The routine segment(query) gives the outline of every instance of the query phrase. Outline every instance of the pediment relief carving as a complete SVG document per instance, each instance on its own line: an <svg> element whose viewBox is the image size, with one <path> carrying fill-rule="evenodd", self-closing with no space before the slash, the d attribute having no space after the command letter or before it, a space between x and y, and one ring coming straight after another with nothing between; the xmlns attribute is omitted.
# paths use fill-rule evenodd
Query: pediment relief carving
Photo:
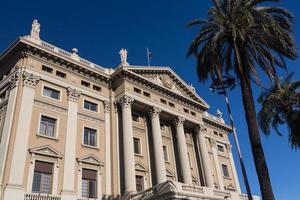
<svg viewBox="0 0 300 200"><path fill-rule="evenodd" d="M78 160L76 161L83 163L94 165L100 166L104 166L104 162L100 160L100 159L93 155L86 155L88 156L84 156L76 159Z"/></svg>
<svg viewBox="0 0 300 200"><path fill-rule="evenodd" d="M30 149L29 150L30 153L33 154L46 156L51 157L58 158L62 158L63 156L63 155L50 146L49 145L45 145L47 146L38 147Z"/></svg>
<svg viewBox="0 0 300 200"><path fill-rule="evenodd" d="M137 171L141 171L146 172L147 171L145 167L141 164L139 163L135 163L135 168Z"/></svg>

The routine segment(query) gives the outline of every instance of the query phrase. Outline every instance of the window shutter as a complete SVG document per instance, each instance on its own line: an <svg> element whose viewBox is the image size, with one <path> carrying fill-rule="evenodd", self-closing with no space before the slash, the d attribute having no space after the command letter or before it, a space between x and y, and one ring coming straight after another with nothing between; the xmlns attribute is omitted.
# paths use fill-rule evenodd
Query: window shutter
<svg viewBox="0 0 300 200"><path fill-rule="evenodd" d="M35 161L35 167L34 171L37 172L49 174L52 174L53 172L53 165L54 164L45 162L39 161Z"/></svg>
<svg viewBox="0 0 300 200"><path fill-rule="evenodd" d="M85 179L93 180L97 180L97 171L95 170L86 169L82 169L82 178Z"/></svg>

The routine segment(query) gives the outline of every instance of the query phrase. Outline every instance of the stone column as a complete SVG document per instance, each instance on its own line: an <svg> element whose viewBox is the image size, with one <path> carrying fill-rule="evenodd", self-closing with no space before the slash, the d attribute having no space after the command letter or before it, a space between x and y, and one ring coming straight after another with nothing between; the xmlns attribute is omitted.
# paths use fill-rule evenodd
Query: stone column
<svg viewBox="0 0 300 200"><path fill-rule="evenodd" d="M177 137L177 141L179 154L179 157L181 172L183 178L183 182L187 184L192 184L191 168L190 167L189 162L188 153L185 136L183 122L184 124L185 119L182 117L178 117L175 121Z"/></svg>
<svg viewBox="0 0 300 200"><path fill-rule="evenodd" d="M123 143L123 147L122 152L123 150L124 167L125 191L125 193L129 193L136 192L135 168L134 149L133 138L132 119L131 106L134 100L132 97L125 95L123 97L118 100L118 101L121 105L122 109L122 113Z"/></svg>
<svg viewBox="0 0 300 200"><path fill-rule="evenodd" d="M16 133L12 155L11 166L8 183L5 189L4 194L4 200L10 200L14 199L19 200L24 198L25 189L23 184L24 176L24 172L26 164L26 156L28 152L28 143L30 132L30 128L32 116L33 106L34 100L35 88L40 78L34 75L27 72L23 72L23 88L20 105L19 116L17 126Z"/></svg>
<svg viewBox="0 0 300 200"><path fill-rule="evenodd" d="M108 196L112 195L111 194L111 155L111 139L110 120L110 104L108 101L104 101L104 110L105 128L105 189L106 187L105 194Z"/></svg>
<svg viewBox="0 0 300 200"><path fill-rule="evenodd" d="M212 147L212 151L215 164L217 176L218 181L219 185L219 189L224 191L225 190L224 185L223 175L221 170L221 166L219 160L217 152L217 149L216 140L212 138L210 138L210 142Z"/></svg>
<svg viewBox="0 0 300 200"><path fill-rule="evenodd" d="M0 196L1 196L3 176L4 175L4 171L8 149L12 126L14 114L15 114L15 109L17 97L17 94L19 86L19 81L21 74L20 69L17 69L11 79L11 84L9 88L9 90L8 101L6 110L5 115L2 132L2 137L0 145L0 192Z"/></svg>
<svg viewBox="0 0 300 200"><path fill-rule="evenodd" d="M150 111L151 120L152 132L154 156L155 160L155 167L157 184L159 184L165 182L166 182L166 172L164 159L163 154L162 140L160 122L159 115L161 111L162 110L156 107L152 107L154 108Z"/></svg>
<svg viewBox="0 0 300 200"><path fill-rule="evenodd" d="M241 194L241 190L239 181L235 165L232 153L232 145L230 144L226 144L227 153L228 153L231 166L233 174L233 177L235 181L236 187L236 191L240 194Z"/></svg>
<svg viewBox="0 0 300 200"><path fill-rule="evenodd" d="M66 135L65 151L64 160L64 164L63 185L61 194L62 196L62 200L72 200L76 199L76 196L74 186L76 157L76 138L78 133L77 132L77 119L78 105L78 101L80 96L80 92L72 88L69 87L67 88L68 104L67 122Z"/></svg>
<svg viewBox="0 0 300 200"><path fill-rule="evenodd" d="M202 161L204 173L206 186L212 188L214 188L214 183L211 168L208 152L207 146L206 145L205 136L204 134L205 130L203 125L199 125L197 128L198 130L197 137L199 146L201 161Z"/></svg>

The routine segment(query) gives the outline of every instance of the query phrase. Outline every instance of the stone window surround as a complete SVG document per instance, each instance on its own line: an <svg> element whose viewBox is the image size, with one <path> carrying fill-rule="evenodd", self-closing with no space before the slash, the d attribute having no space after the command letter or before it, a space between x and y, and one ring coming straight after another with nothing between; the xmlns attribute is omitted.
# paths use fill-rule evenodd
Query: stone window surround
<svg viewBox="0 0 300 200"><path fill-rule="evenodd" d="M138 137L135 135L133 137L133 141L135 139L139 140L139 143L140 153L135 153L134 151L134 155L139 157L143 157L143 149L142 138Z"/></svg>
<svg viewBox="0 0 300 200"><path fill-rule="evenodd" d="M96 149L100 149L100 141L99 143L100 135L100 130L97 128L96 128L89 126L83 125L82 128L82 136L81 145L84 147ZM92 146L85 144L84 143L84 132L85 128L93 129L96 130L96 146Z"/></svg>
<svg viewBox="0 0 300 200"><path fill-rule="evenodd" d="M62 94L63 94L62 90L57 87L53 86L49 84L43 83L42 86L41 92L41 96L46 98L49 99L59 102L62 102ZM51 89L59 91L60 95L59 93L59 99L52 98L48 96L44 95L44 88L47 87Z"/></svg>
<svg viewBox="0 0 300 200"><path fill-rule="evenodd" d="M38 127L36 135L39 137L47 138L57 140L59 140L59 128L60 120L59 118L52 115L46 114L42 112L40 112L39 117ZM40 135L40 130L41 120L42 116L50 117L51 118L56 119L55 130L55 136L53 137L41 134Z"/></svg>
<svg viewBox="0 0 300 200"><path fill-rule="evenodd" d="M91 113L95 113L99 114L100 112L100 108L99 103L93 100L88 99L84 97L83 96L82 105L82 109ZM84 105L85 101L87 101L93 103L97 105L97 111L95 111L85 108Z"/></svg>

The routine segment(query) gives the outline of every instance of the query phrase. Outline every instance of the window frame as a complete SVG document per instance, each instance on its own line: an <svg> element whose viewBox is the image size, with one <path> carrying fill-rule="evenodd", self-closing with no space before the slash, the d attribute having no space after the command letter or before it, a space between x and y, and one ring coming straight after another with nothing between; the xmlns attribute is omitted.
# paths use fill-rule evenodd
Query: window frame
<svg viewBox="0 0 300 200"><path fill-rule="evenodd" d="M142 190L138 191L137 189L137 192L144 191L145 189L145 177L142 175L137 174L135 175L136 187L137 185L137 181L136 181L138 176L139 177L140 177L142 181Z"/></svg>
<svg viewBox="0 0 300 200"><path fill-rule="evenodd" d="M34 163L31 176L30 179L31 177L31 186L29 191L32 193L36 194L40 194L51 195L54 193L54 188L55 190L56 185L53 184L56 182L55 177L56 179L55 174L55 169L57 165L55 162L53 162L46 160L39 159L35 159L34 162ZM42 193L41 191L37 192L33 192L34 180L34 176L36 172L35 170L36 162L42 162L52 164L52 170L50 186L49 193ZM38 173L45 174L47 173L38 172ZM41 182L40 184L40 190L41 188Z"/></svg>
<svg viewBox="0 0 300 200"><path fill-rule="evenodd" d="M134 152L134 155L138 156L142 156L142 145L141 138L137 137L133 137ZM136 153L135 150L135 142L134 144L135 140L136 140L140 141L138 142L139 146L139 153Z"/></svg>
<svg viewBox="0 0 300 200"><path fill-rule="evenodd" d="M85 110L90 111L88 112L99 113L99 109L100 111L99 107L100 109L99 104L100 103L97 103L94 101L84 98L83 99L82 108ZM93 104L96 104L96 111L90 110L92 109L85 108L85 103L86 101Z"/></svg>
<svg viewBox="0 0 300 200"><path fill-rule="evenodd" d="M42 71L52 74L54 72L54 69L53 68L46 65L42 65L41 69ZM47 71L47 70L50 70L50 71ZM48 69L46 70L46 69Z"/></svg>
<svg viewBox="0 0 300 200"><path fill-rule="evenodd" d="M223 177L228 178L230 178L230 175L229 168L227 164L221 164L221 166ZM224 173L224 169L223 167L224 165L228 174L228 176Z"/></svg>
<svg viewBox="0 0 300 200"><path fill-rule="evenodd" d="M100 136L99 131L99 129L88 126L83 126L82 135L82 146L95 149L99 149L99 140L98 142L99 138L99 134ZM86 127L88 129L95 130L96 132L96 137L95 142L96 142L95 146L92 146L84 143L84 136Z"/></svg>
<svg viewBox="0 0 300 200"><path fill-rule="evenodd" d="M169 158L169 153L167 145L163 145L163 149L164 161L168 163L169 161L170 163ZM164 146L166 150L166 158L165 155Z"/></svg>
<svg viewBox="0 0 300 200"><path fill-rule="evenodd" d="M57 88L57 87L50 86L45 84L42 85L41 96L42 96L49 99L61 102L62 96L62 90ZM44 93L45 87L50 89L55 90L59 92L59 98L57 99L50 96L45 95Z"/></svg>
<svg viewBox="0 0 300 200"><path fill-rule="evenodd" d="M98 199L99 193L99 188L98 190L99 184L99 179L98 175L99 171L96 169L94 169L83 167L81 169L81 178L80 191L81 195L80 193L81 198L94 199ZM95 181L95 195L92 197L89 196L89 190L88 193L88 197L83 196L82 189L84 181L85 180L87 180L88 182L88 191L89 189L89 181L91 181L91 180ZM85 170L90 170L95 171L96 175L96 179L94 180L92 179L84 179L83 176L83 171Z"/></svg>
<svg viewBox="0 0 300 200"><path fill-rule="evenodd" d="M59 136L59 118L48 114L42 113L40 113L39 116L39 121L38 125L37 134L35 134L39 137L41 137L51 139L58 140ZM53 138L52 136L45 135L40 133L41 129L41 124L42 116L54 119L56 120L54 134Z"/></svg>
<svg viewBox="0 0 300 200"><path fill-rule="evenodd" d="M67 79L65 78L67 78L67 74L64 72L57 70L56 69L55 75L61 78Z"/></svg>

